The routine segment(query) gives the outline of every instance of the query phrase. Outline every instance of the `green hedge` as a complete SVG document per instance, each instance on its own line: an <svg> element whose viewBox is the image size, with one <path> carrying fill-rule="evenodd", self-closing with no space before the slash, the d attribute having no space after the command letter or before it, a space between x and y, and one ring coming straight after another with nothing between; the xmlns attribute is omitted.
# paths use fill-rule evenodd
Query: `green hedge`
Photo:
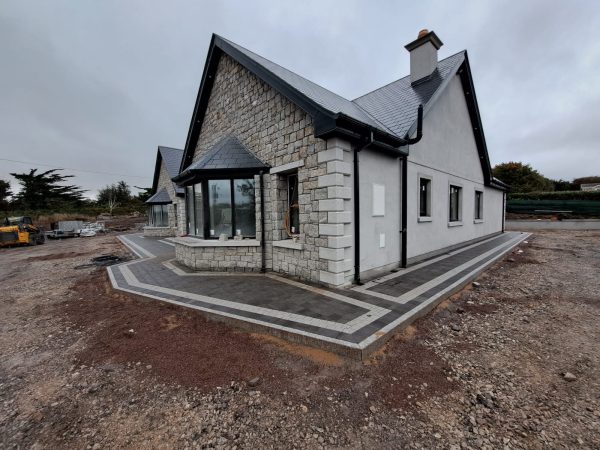
<svg viewBox="0 0 600 450"><path fill-rule="evenodd" d="M565 215L593 217L600 217L600 201L580 200L521 200L508 200L506 206L506 211L510 213L529 214L549 214L548 211L568 211Z"/></svg>
<svg viewBox="0 0 600 450"><path fill-rule="evenodd" d="M571 200L577 200L581 201L585 200L590 201L600 201L600 191L554 191L550 192L541 192L519 193L508 193L508 200L558 200L562 201Z"/></svg>

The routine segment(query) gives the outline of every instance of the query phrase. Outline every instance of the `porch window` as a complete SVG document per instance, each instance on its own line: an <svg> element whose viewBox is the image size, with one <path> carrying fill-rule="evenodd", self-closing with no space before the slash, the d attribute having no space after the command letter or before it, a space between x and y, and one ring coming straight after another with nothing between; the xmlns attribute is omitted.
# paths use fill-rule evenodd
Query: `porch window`
<svg viewBox="0 0 600 450"><path fill-rule="evenodd" d="M449 202L449 222L459 222L461 219L461 192L462 188L454 185L450 185Z"/></svg>
<svg viewBox="0 0 600 450"><path fill-rule="evenodd" d="M474 212L475 210L474 219L477 220L482 220L483 218L483 192L481 191L477 191L476 189L475 194L475 199Z"/></svg>
<svg viewBox="0 0 600 450"><path fill-rule="evenodd" d="M204 222L203 195L202 184L195 184L193 187L193 205L194 227L194 231L192 234L200 236L203 235L204 227Z"/></svg>
<svg viewBox="0 0 600 450"><path fill-rule="evenodd" d="M188 186L184 189L186 189L186 205L187 227L187 234L192 235L196 234L195 218L194 209L194 186Z"/></svg>
<svg viewBox="0 0 600 450"><path fill-rule="evenodd" d="M233 180L234 192L235 228L235 234L243 236L255 236L256 232L255 203L255 190L254 179L242 179L240 180Z"/></svg>
<svg viewBox="0 0 600 450"><path fill-rule="evenodd" d="M431 180L427 178L419 178L419 217L430 217L431 213Z"/></svg>
<svg viewBox="0 0 600 450"><path fill-rule="evenodd" d="M188 213L188 234L208 239L218 239L222 233L230 237L237 235L245 237L256 237L255 190L255 185L253 177L248 179L226 179L204 180L192 187L186 187Z"/></svg>
<svg viewBox="0 0 600 450"><path fill-rule="evenodd" d="M149 211L149 225L155 227L168 227L168 205L164 204L164 205L159 204L150 206Z"/></svg>

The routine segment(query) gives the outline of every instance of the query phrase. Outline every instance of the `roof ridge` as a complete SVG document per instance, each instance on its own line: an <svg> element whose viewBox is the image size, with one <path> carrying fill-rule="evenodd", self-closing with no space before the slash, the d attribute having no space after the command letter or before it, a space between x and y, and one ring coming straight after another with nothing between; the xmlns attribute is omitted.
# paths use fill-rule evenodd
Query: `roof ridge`
<svg viewBox="0 0 600 450"><path fill-rule="evenodd" d="M402 77L389 82L388 83L384 85L374 89L362 95L351 100L354 103L358 105L356 101L373 93L377 91L387 87L404 79L410 77L410 74L409 74ZM438 64L449 59L467 51L464 49L462 50L457 52L442 59L438 61Z"/></svg>

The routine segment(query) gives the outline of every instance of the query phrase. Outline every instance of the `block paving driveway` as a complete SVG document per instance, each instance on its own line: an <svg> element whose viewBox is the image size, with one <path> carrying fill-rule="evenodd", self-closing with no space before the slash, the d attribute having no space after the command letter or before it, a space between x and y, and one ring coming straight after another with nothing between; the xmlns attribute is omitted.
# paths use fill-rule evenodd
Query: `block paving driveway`
<svg viewBox="0 0 600 450"><path fill-rule="evenodd" d="M393 332L402 328L466 285L486 268L528 237L528 233L508 232L379 278L364 285L341 289L327 289L300 282L275 274L195 272L175 262L174 245L166 239L144 237L140 234L123 235L118 237L139 259L107 268L113 288L139 295L188 307L235 321L242 321L246 327L251 325L291 340L321 347L354 357L362 358L385 342Z"/></svg>

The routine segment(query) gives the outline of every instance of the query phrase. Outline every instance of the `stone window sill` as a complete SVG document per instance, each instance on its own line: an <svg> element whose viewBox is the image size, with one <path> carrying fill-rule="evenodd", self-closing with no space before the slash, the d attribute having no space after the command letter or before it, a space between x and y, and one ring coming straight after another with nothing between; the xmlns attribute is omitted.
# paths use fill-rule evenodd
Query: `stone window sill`
<svg viewBox="0 0 600 450"><path fill-rule="evenodd" d="M485 221L482 219L474 219L474 223L477 224L482 223Z"/></svg>
<svg viewBox="0 0 600 450"><path fill-rule="evenodd" d="M297 242L295 242L291 239L284 239L286 240L273 241L273 247L284 248L292 249L297 250L303 250L303 243Z"/></svg>
<svg viewBox="0 0 600 450"><path fill-rule="evenodd" d="M463 224L463 222L461 221L455 221L451 222L448 222L448 227L453 227L462 226Z"/></svg>
<svg viewBox="0 0 600 450"><path fill-rule="evenodd" d="M418 217L418 223L425 222L432 222L432 217L428 216L422 216Z"/></svg>
<svg viewBox="0 0 600 450"><path fill-rule="evenodd" d="M254 239L249 239L237 240L231 239L226 241L212 240L206 240L187 236L185 237L178 237L169 239L170 242L188 247L257 247L261 245L261 241Z"/></svg>

